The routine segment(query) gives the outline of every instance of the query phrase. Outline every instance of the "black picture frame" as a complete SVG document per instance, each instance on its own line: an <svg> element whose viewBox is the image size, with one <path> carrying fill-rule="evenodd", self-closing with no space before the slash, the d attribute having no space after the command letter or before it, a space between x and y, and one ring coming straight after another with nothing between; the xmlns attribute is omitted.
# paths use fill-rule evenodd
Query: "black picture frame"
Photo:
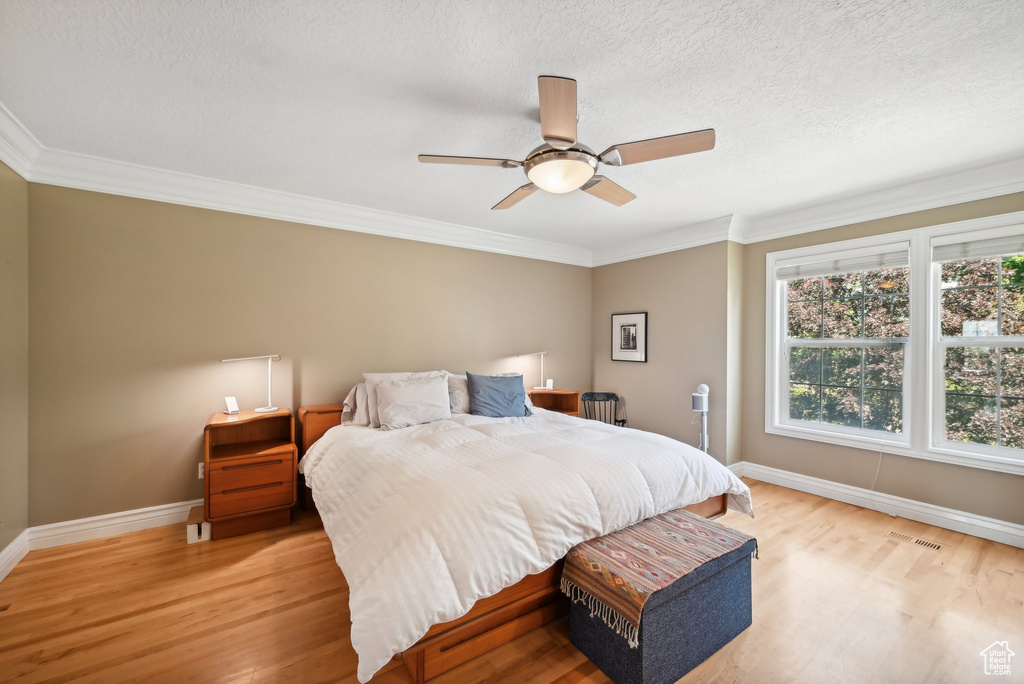
<svg viewBox="0 0 1024 684"><path fill-rule="evenodd" d="M630 312L628 313L616 313L611 315L611 360L624 362L643 363L648 362L648 312Z"/></svg>

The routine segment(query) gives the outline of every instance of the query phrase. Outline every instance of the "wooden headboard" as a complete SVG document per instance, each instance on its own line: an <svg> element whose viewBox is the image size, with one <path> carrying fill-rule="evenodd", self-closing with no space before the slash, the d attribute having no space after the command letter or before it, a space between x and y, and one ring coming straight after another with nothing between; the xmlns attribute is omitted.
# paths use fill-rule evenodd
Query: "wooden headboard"
<svg viewBox="0 0 1024 684"><path fill-rule="evenodd" d="M301 427L301 447L300 456L305 454L310 447L331 428L340 424L342 412L344 408L342 404L329 404L304 407L299 408L298 415Z"/></svg>

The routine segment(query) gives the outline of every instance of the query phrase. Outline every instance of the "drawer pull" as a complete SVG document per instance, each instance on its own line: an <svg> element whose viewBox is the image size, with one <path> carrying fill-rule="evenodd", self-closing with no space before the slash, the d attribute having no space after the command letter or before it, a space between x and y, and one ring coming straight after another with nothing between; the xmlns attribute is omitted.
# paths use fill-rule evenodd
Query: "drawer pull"
<svg viewBox="0 0 1024 684"><path fill-rule="evenodd" d="M275 460L271 460L237 465L228 465L221 467L224 471L241 469L255 467L270 465L277 465L283 463L283 460L279 459Z"/></svg>
<svg viewBox="0 0 1024 684"><path fill-rule="evenodd" d="M284 482L275 482L273 483L269 483L233 489L223 491L222 494L233 494L248 491L281 486Z"/></svg>

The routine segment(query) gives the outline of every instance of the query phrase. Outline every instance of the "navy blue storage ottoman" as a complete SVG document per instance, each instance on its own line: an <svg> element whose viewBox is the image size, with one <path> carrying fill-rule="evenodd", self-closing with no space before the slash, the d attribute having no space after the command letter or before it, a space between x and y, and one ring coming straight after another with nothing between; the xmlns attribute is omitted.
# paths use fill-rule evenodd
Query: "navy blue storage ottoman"
<svg viewBox="0 0 1024 684"><path fill-rule="evenodd" d="M664 588L650 594L643 606L636 637L637 647L631 647L626 637L608 624L608 617L613 615L603 603L596 607L603 615L594 614L594 605L573 601L570 615L571 642L617 684L667 684L676 681L722 648L752 623L751 578L751 559L756 550L756 540L750 539L737 548L703 563ZM621 584L621 578L615 578L616 584Z"/></svg>

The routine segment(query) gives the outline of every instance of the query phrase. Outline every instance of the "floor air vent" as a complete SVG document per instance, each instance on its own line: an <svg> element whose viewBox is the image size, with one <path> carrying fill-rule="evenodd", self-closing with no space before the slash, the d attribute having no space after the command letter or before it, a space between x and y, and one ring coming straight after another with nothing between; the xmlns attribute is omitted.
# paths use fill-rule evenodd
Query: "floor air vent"
<svg viewBox="0 0 1024 684"><path fill-rule="evenodd" d="M935 550L939 550L944 547L941 543L914 537L899 532L889 531L888 536L898 540L912 542L923 547Z"/></svg>

